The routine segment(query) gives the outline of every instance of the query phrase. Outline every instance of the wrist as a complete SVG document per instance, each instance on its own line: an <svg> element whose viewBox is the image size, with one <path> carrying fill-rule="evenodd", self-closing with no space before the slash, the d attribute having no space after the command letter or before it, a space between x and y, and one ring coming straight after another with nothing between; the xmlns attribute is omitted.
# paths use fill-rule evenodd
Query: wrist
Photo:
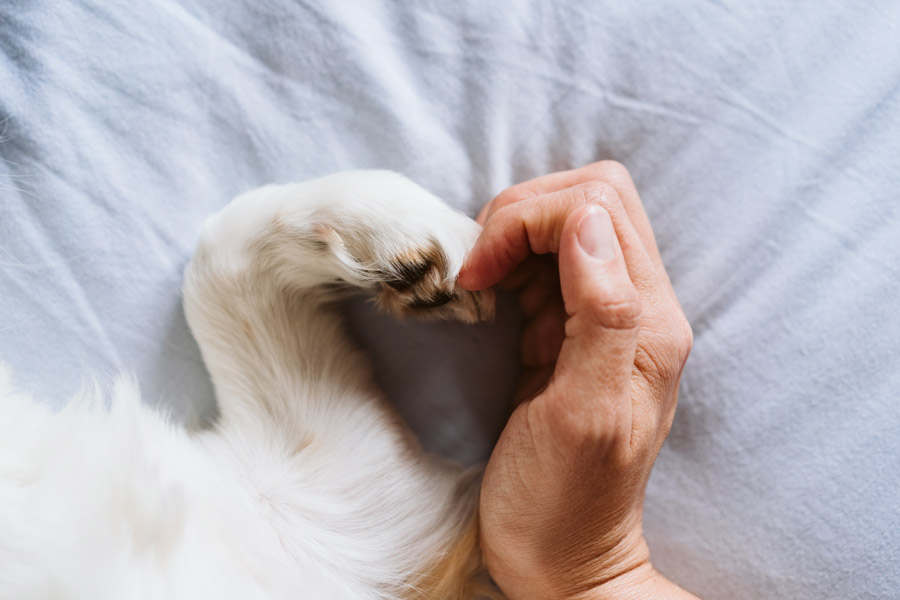
<svg viewBox="0 0 900 600"><path fill-rule="evenodd" d="M649 550L638 530L602 552L580 552L593 557L589 560L557 551L551 550L543 555L527 551L511 552L507 551L500 555L492 553L488 544L484 547L486 563L494 580L509 599L522 600L534 598L561 600L590 600L611 598L628 600L633 597L645 600L640 594L655 571L649 562ZM624 590L635 590L637 595L618 595Z"/></svg>
<svg viewBox="0 0 900 600"><path fill-rule="evenodd" d="M575 596L570 600L697 600L697 597L683 589L657 571L648 561L638 567L594 587L580 595Z"/></svg>

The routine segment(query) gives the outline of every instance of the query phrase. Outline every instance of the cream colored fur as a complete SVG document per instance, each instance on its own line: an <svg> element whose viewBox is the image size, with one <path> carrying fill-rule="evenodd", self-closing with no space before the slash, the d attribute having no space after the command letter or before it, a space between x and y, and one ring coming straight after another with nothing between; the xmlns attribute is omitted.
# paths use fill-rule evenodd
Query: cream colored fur
<svg viewBox="0 0 900 600"><path fill-rule="evenodd" d="M243 598L377 599L386 598L468 598L490 592L477 544L478 475L424 453L372 381L367 357L348 341L333 302L349 289L368 290L385 309L395 313L476 321L492 315L493 297L459 290L454 280L480 228L408 180L386 171L342 173L303 184L265 187L240 197L207 222L184 282L184 308L215 386L220 416L212 429L190 433L142 404L134 381L120 378L109 397L92 388L56 412L11 389L8 375L0 372L0 598Z"/></svg>

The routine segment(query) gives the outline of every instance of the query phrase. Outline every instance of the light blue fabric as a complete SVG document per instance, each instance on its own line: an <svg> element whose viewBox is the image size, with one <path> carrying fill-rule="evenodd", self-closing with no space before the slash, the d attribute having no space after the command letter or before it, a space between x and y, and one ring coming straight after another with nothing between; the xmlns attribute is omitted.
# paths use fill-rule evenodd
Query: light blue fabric
<svg viewBox="0 0 900 600"><path fill-rule="evenodd" d="M617 158L632 170L658 236L662 254L695 331L695 348L683 380L680 410L647 492L646 527L655 562L663 571L707 599L896 598L900 587L900 323L896 314L900 295L900 4L892 0L864 2L585 2L221 2L217 0L131 2L33 1L0 3L0 355L12 366L20 384L55 402L77 389L86 371L104 376L135 370L147 397L185 415L210 414L212 389L181 312L178 284L202 220L240 192L267 182L300 180L347 168L383 167L401 171L470 214L509 183L604 158ZM505 302L497 327L417 326L370 318L365 303L350 307L354 335L375 351L380 377L429 446L469 462L485 456L498 429L515 370L517 316Z"/></svg>

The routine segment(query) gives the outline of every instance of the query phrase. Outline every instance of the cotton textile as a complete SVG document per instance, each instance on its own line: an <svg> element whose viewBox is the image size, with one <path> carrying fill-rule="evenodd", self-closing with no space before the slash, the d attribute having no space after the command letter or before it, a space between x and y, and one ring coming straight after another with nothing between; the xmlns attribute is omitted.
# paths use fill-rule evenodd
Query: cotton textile
<svg viewBox="0 0 900 600"><path fill-rule="evenodd" d="M900 321L896 315L900 290L900 2L649 1L640 3L571 1L466 2L46 1L0 2L0 358L11 367L19 384L46 402L63 402L91 373L103 382L120 372L136 372L146 399L188 420L213 416L214 400L206 372L181 312L179 282L203 221L237 194L265 183L296 181L350 168L389 168L407 175L471 216L495 194L517 181L603 159L616 159L629 166L644 201L671 278L695 331L695 346L682 381L679 411L649 485L645 530L658 568L705 599L897 598L900 590ZM519 319L513 299L505 298L494 326L401 323L379 315L362 299L347 305L349 327L374 356L377 377L429 448L470 463L485 459L501 427L515 377Z"/></svg>

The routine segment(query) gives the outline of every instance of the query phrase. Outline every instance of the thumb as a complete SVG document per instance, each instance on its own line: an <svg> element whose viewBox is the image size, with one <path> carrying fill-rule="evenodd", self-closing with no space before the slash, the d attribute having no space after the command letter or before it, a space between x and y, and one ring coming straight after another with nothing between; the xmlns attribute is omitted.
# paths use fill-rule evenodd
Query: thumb
<svg viewBox="0 0 900 600"><path fill-rule="evenodd" d="M614 412L625 417L621 410L630 411L629 391L641 318L640 296L630 277L614 226L607 211L596 205L587 205L572 212L567 219L560 239L559 262L560 284L567 314L566 336L558 361L555 376L566 389L582 390L581 399L571 398L576 402L590 402L593 406L598 397L608 401L629 402Z"/></svg>

